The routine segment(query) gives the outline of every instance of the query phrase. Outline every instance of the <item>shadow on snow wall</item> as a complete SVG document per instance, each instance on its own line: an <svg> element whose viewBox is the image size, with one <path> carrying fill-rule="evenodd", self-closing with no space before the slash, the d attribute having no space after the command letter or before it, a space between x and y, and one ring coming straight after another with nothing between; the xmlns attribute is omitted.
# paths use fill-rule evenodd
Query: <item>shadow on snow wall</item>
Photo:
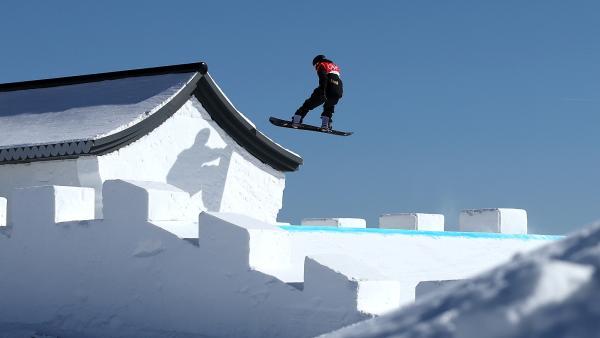
<svg viewBox="0 0 600 338"><path fill-rule="evenodd" d="M225 148L212 148L207 145L212 131L208 128L204 128L198 132L193 145L181 153L167 175L167 183L177 187L193 196L202 191L202 200L208 211L215 211L219 210L223 196L227 174L233 150L231 146L227 144Z"/></svg>

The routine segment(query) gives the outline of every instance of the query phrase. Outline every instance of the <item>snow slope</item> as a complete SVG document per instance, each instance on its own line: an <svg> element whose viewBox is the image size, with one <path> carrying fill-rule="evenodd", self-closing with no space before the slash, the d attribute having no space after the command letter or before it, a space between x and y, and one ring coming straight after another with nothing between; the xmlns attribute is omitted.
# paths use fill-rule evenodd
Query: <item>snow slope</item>
<svg viewBox="0 0 600 338"><path fill-rule="evenodd" d="M528 338L571 337L600 337L600 223L560 241L544 247L527 255L516 256L511 262L470 280L455 284L425 297L416 303L381 317L358 323L323 336L328 338L373 337L450 337L473 338L517 337Z"/></svg>

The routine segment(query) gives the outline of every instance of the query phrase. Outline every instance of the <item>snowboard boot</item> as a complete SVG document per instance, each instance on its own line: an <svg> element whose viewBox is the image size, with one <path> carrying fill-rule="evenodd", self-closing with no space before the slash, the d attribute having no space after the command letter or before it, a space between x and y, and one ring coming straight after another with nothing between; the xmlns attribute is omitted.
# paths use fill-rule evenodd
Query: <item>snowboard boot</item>
<svg viewBox="0 0 600 338"><path fill-rule="evenodd" d="M298 128L302 122L303 121L303 117L300 115L295 114L292 118L292 127L294 128Z"/></svg>
<svg viewBox="0 0 600 338"><path fill-rule="evenodd" d="M332 130L332 121L329 117L325 116L321 116L322 122L321 126L321 130L324 131L328 132Z"/></svg>

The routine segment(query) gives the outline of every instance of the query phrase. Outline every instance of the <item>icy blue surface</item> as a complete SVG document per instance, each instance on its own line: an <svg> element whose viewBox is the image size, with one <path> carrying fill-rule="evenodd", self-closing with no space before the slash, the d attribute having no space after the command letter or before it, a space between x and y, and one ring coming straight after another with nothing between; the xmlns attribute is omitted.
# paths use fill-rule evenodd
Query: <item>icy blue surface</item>
<svg viewBox="0 0 600 338"><path fill-rule="evenodd" d="M452 232L424 231L393 229L369 228L343 228L328 226L309 226L288 225L284 226L280 226L281 229L293 232L332 232L339 233L362 234L400 235L409 236L442 237L480 238L489 239L508 239L531 240L558 240L564 238L564 236L542 235L518 234L482 233L484 232Z"/></svg>

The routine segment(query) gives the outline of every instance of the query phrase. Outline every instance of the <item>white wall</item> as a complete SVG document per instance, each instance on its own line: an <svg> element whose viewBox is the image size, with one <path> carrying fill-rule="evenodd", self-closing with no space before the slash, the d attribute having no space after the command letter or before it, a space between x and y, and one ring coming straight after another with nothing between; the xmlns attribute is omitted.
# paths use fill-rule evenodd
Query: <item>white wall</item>
<svg viewBox="0 0 600 338"><path fill-rule="evenodd" d="M103 185L104 205L104 220L78 220L56 223L57 219L89 218L90 213L82 214L64 201L75 200L83 210L91 210L94 201L85 188L61 187L36 187L16 190L11 205L14 220L12 226L0 232L0 332L6 328L31 329L38 333L57 336L118 337L140 336L159 337L169 333L227 337L312 337L375 315L383 314L413 300L417 283L423 281L467 278L508 259L515 253L530 250L551 241L552 237L491 234L438 233L382 229L361 229L301 226L278 226L237 214L202 213L199 220L197 245L180 238L159 222L172 220L180 211L177 201L187 193L165 183L110 181ZM195 222L187 221L187 227L193 227Z"/></svg>
<svg viewBox="0 0 600 338"><path fill-rule="evenodd" d="M265 165L252 158L250 159L244 154L246 150L236 149L231 156L220 207L219 212L229 212L242 214L262 220L269 223L276 223L277 214L283 206L283 192L285 184L284 175Z"/></svg>
<svg viewBox="0 0 600 338"><path fill-rule="evenodd" d="M402 287L401 303L414 302L416 285L422 281L463 279L468 278L509 260L516 253L528 251L541 246L551 241L553 236L517 236L494 234L476 234L472 235L448 232L427 232L385 229L343 229L327 227L285 226L281 231L251 231L251 242L264 243L279 243L275 252L269 245L256 245L251 252L251 263L254 268L289 282L302 282L305 257L313 255L332 254L344 255L370 266L388 279L400 282ZM353 276L354 272L334 265L330 268L344 270L349 276Z"/></svg>
<svg viewBox="0 0 600 338"><path fill-rule="evenodd" d="M102 217L102 183L108 180L119 179L168 183L188 193L190 197L187 207L187 219L194 219L201 210L242 213L273 224L281 207L285 182L284 174L261 162L236 143L215 123L197 100L193 97L167 121L147 135L120 150L101 156L87 156L72 160L35 162L27 164L0 165L0 196L9 196L16 187L38 186L47 184L90 187L96 189L96 217Z"/></svg>
<svg viewBox="0 0 600 338"><path fill-rule="evenodd" d="M56 215L61 212L58 200L73 193L59 187L39 187L16 190L13 206L14 221L9 237L0 232L0 332L8 336L17 330L24 336L42 335L68 337L151 337L180 336L241 337L311 337L369 317L358 310L358 306L376 310L377 305L358 298L369 290L358 291L360 285L316 262L311 270L316 274L302 291L266 274L253 270L250 266L250 230L227 222L213 215L202 214L199 223L200 238L197 246L145 221L151 197L157 190L160 194L173 190L163 185L121 182L108 182L104 190L105 206L105 219L55 223ZM322 284L322 280L334 278L340 283L332 293ZM32 212L34 206L39 212Z"/></svg>
<svg viewBox="0 0 600 338"><path fill-rule="evenodd" d="M284 174L257 160L219 128L196 99L192 97L181 109L149 135L117 151L99 158L99 170L102 181L117 179L151 181L169 183L190 194L189 215L195 215L204 210L242 213L261 220L274 223L281 207L285 182ZM138 168L145 168L142 172Z"/></svg>

